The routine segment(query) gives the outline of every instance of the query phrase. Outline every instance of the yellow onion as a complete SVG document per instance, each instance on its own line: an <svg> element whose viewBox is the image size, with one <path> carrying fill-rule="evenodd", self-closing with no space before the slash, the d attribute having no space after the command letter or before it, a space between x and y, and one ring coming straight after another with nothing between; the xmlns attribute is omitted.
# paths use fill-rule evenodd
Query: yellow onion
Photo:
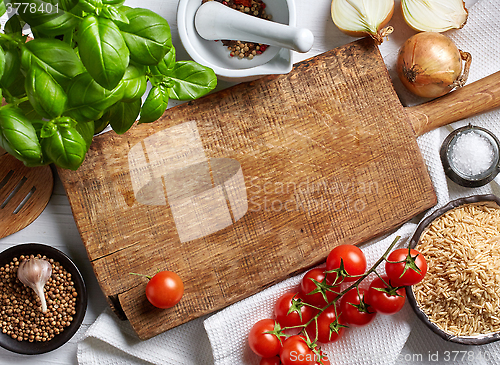
<svg viewBox="0 0 500 365"><path fill-rule="evenodd" d="M394 10L394 0L332 0L331 7L331 13L332 19L337 27L343 32L351 36L358 37L369 35L380 45L385 37L393 31L392 27L384 28L392 17Z"/></svg>
<svg viewBox="0 0 500 365"><path fill-rule="evenodd" d="M468 13L463 0L401 0L401 6L403 17L408 25L415 30L422 31L443 32L452 29L458 29L463 27L467 21Z"/></svg>
<svg viewBox="0 0 500 365"><path fill-rule="evenodd" d="M407 89L418 96L433 98L441 96L458 87L462 87L466 82L471 61L471 55L458 49L451 39L439 33L431 32L423 32L410 37L403 45L399 51L397 62L397 72L400 79ZM462 73L462 61L466 62Z"/></svg>

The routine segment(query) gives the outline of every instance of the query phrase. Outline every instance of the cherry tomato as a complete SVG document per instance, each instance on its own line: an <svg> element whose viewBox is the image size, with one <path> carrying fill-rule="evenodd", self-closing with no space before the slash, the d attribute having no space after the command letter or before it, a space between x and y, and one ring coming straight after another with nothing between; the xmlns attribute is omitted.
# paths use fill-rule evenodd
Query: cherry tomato
<svg viewBox="0 0 500 365"><path fill-rule="evenodd" d="M311 350L305 341L303 337L296 335L290 337L284 341L283 346L280 352L280 358L283 365L316 365L318 356Z"/></svg>
<svg viewBox="0 0 500 365"><path fill-rule="evenodd" d="M376 314L375 310L372 307L365 303L359 308L361 301L365 298L366 294L366 290L359 288L359 296L357 291L355 287L349 291L341 298L339 306L338 312L342 314L343 320L348 324L352 326L363 326L368 324L375 318Z"/></svg>
<svg viewBox="0 0 500 365"><path fill-rule="evenodd" d="M296 326L307 323L315 314L317 312L312 308L302 303L303 299L298 293L285 293L276 301L274 311L275 309L275 313L276 321L283 327L289 327ZM301 317L297 311L293 311L288 314L289 311L292 306L292 299L294 300L296 308L300 307Z"/></svg>
<svg viewBox="0 0 500 365"><path fill-rule="evenodd" d="M273 356L275 357L262 358L259 364L260 365L280 365L282 364L279 356Z"/></svg>
<svg viewBox="0 0 500 365"><path fill-rule="evenodd" d="M326 302L321 292L319 292L312 294L308 294L310 293L319 287L312 281L314 280L320 284L318 285L332 285L332 282L328 278L325 280L326 275L324 268L315 268L308 271L304 276L301 282L300 287L300 294L304 301L317 307L321 308L335 299L338 295L333 292L326 289L326 295L328 302ZM336 292L340 291L340 286L334 286L336 287L330 288Z"/></svg>
<svg viewBox="0 0 500 365"><path fill-rule="evenodd" d="M343 263L345 271L350 275L361 275L365 273L366 267L366 258L362 251L357 246L346 244L335 247L330 253L327 258L326 265L326 270L329 271L340 268L341 259ZM360 277L347 277L343 280L346 282L352 282L358 280ZM329 273L328 277L332 282L336 281L337 277L336 273Z"/></svg>
<svg viewBox="0 0 500 365"><path fill-rule="evenodd" d="M405 302L406 293L404 288L397 289L395 288L388 288L378 276L372 282L365 297L366 302L377 312L383 314L393 314L401 310ZM380 288L387 289L391 292L389 293L377 290L374 288ZM385 275L381 278L387 283L389 283L389 278Z"/></svg>
<svg viewBox="0 0 500 365"><path fill-rule="evenodd" d="M427 264L426 260L422 254L416 250L412 249L410 250L410 254L414 261L414 265L412 260L408 260L408 249L401 248L403 249L397 249L390 253L387 260L391 262L386 262L385 266L386 272L391 282L391 285L398 286L407 286L416 284L423 279L427 271ZM420 271L414 269L416 266ZM402 261L404 262L394 263L398 261Z"/></svg>
<svg viewBox="0 0 500 365"><path fill-rule="evenodd" d="M338 328L338 332L333 331L330 326L332 322L335 327L336 318L335 311L335 307L332 305L326 309L321 313L317 319L318 326L318 335L317 340L322 343L329 343L337 341L343 334L346 328L342 327ZM312 321L306 328L308 334L310 339L312 340L316 338L316 322ZM339 314L338 324L345 324Z"/></svg>
<svg viewBox="0 0 500 365"><path fill-rule="evenodd" d="M248 337L249 345L253 352L259 356L265 358L269 358L278 355L281 348L281 343L277 336L266 332L273 331L275 328L276 322L272 319L262 319L254 324L251 330Z"/></svg>
<svg viewBox="0 0 500 365"><path fill-rule="evenodd" d="M146 296L150 303L156 307L164 309L173 307L175 305L181 300L184 292L184 286L182 280L176 273L169 271L162 271L159 272L151 278L146 286Z"/></svg>

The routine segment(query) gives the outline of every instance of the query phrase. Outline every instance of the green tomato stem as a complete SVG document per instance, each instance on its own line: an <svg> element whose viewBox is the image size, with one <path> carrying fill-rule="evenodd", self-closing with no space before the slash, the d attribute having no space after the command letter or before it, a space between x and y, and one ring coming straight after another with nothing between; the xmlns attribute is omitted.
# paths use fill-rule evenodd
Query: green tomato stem
<svg viewBox="0 0 500 365"><path fill-rule="evenodd" d="M341 292L339 296L338 296L330 302L324 307L320 309L318 313L305 324L292 327L283 327L282 330L297 328L303 328L303 330L313 321L317 321L317 319L321 314L325 310L332 305L333 305L345 294L353 288L357 288L362 281L369 275L374 272L378 275L376 268L383 262L394 247L400 238L400 236L397 236L390 245L385 252L369 270L363 274L361 276L357 281L347 288Z"/></svg>
<svg viewBox="0 0 500 365"><path fill-rule="evenodd" d="M136 273L132 273L132 272L128 274L139 276L145 277L149 279L150 281L152 278L152 277L147 275Z"/></svg>

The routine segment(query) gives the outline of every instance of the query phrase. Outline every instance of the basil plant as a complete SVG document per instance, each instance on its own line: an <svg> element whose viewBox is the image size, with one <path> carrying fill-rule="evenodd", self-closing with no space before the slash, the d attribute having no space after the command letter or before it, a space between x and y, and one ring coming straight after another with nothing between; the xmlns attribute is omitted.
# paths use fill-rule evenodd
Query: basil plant
<svg viewBox="0 0 500 365"><path fill-rule="evenodd" d="M75 170L82 164L94 135L109 124L117 134L125 133L141 115L138 123L148 123L157 120L165 112L169 99L190 100L203 96L216 87L217 80L213 70L191 61L176 61L175 49L172 45L169 25L165 19L151 10L124 6L122 0L32 0L18 3L1 0L0 15L8 14L9 19L0 35L0 92L5 101L0 108L0 146L28 166L37 166L53 163L60 167ZM28 41L22 30L31 28L34 39ZM142 98L147 89L148 83L152 86L143 103Z"/></svg>

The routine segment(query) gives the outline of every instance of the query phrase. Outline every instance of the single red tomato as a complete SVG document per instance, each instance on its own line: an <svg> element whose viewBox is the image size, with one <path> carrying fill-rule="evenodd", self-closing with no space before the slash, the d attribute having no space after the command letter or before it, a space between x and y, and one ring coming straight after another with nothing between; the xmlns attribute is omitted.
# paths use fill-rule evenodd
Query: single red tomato
<svg viewBox="0 0 500 365"><path fill-rule="evenodd" d="M282 327L291 327L301 325L307 322L315 315L316 311L308 305L304 304L301 296L297 293L284 293L276 302L274 308L276 320ZM291 308L295 309L288 313ZM301 314L298 313L299 309Z"/></svg>
<svg viewBox="0 0 500 365"><path fill-rule="evenodd" d="M358 280L360 275L364 274L367 266L364 253L356 246L348 244L344 244L336 247L329 254L326 261L326 271L329 271L339 269L342 261L346 273L357 277L345 277L344 282L352 282ZM337 279L337 273L328 273L328 278L334 283Z"/></svg>
<svg viewBox="0 0 500 365"><path fill-rule="evenodd" d="M408 249L401 248L403 249L397 249L390 253L387 259L385 266L386 272L393 286L407 286L416 284L423 279L427 271L427 264L426 260L422 254L416 250L412 249L410 251L410 257L408 257Z"/></svg>
<svg viewBox="0 0 500 365"><path fill-rule="evenodd" d="M259 364L260 365L280 365L282 364L279 356L273 356L275 357L262 358Z"/></svg>
<svg viewBox="0 0 500 365"><path fill-rule="evenodd" d="M385 274L384 276L375 278L370 285L367 293L365 297L366 302L377 312L383 314L393 314L401 310L405 302L406 293L404 288L400 288L388 287L382 280L389 284L389 279ZM387 292L378 290L376 288L387 290Z"/></svg>
<svg viewBox="0 0 500 365"><path fill-rule="evenodd" d="M275 320L271 319L262 319L254 324L252 328L249 333L248 339L250 347L255 354L264 358L269 358L278 355L281 348L281 342L275 334L267 333L275 330L276 324Z"/></svg>
<svg viewBox="0 0 500 365"><path fill-rule="evenodd" d="M302 279L300 286L300 294L304 301L317 307L323 308L327 304L333 301L338 295L331 291L325 289L332 285L332 282L326 276L325 272L325 268L315 268L310 270L306 273ZM327 302L321 292L317 292L313 294L309 294L319 288L323 288L327 298ZM340 291L340 286L335 286L330 289L336 292ZM317 285L315 281L318 283Z"/></svg>
<svg viewBox="0 0 500 365"><path fill-rule="evenodd" d="M329 343L337 341L343 334L345 330L344 323L341 315L339 313L339 317L338 322L335 312L335 307L332 305L326 309L321 313L317 319L318 326L318 336L317 341L323 343ZM312 321L306 328L308 334L310 339L312 340L316 338L316 321ZM335 326L338 332L334 330Z"/></svg>
<svg viewBox="0 0 500 365"><path fill-rule="evenodd" d="M369 305L364 302L367 290L359 288L359 295L355 287L343 295L340 301L338 312L342 314L343 321L352 326L363 326L368 324L375 318L376 314L375 310Z"/></svg>
<svg viewBox="0 0 500 365"><path fill-rule="evenodd" d="M283 365L316 365L316 361L318 356L314 354L313 350L310 349L306 342L304 338L298 335L295 335L290 337L284 341L283 346L280 352L280 358Z"/></svg>
<svg viewBox="0 0 500 365"><path fill-rule="evenodd" d="M151 278L146 286L146 296L150 303L156 307L164 309L173 307L175 305L181 300L184 292L184 286L182 280L176 273L169 271L162 271L159 272Z"/></svg>

